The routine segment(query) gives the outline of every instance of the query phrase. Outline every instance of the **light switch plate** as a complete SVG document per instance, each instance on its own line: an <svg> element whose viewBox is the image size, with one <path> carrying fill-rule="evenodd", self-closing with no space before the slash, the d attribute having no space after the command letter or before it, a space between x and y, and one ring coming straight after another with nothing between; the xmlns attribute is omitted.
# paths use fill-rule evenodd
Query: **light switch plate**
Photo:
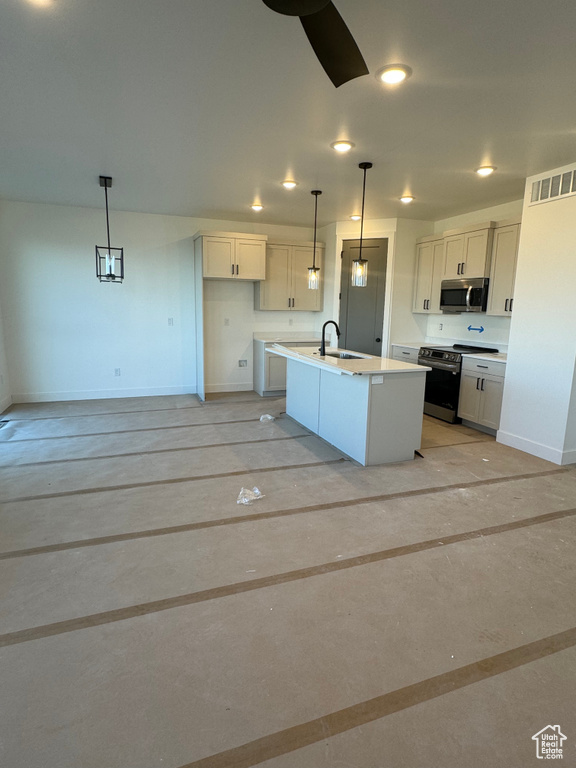
<svg viewBox="0 0 576 768"><path fill-rule="evenodd" d="M384 378L383 376L379 375L374 375L376 376L372 376L371 382L373 385L376 384L383 384Z"/></svg>

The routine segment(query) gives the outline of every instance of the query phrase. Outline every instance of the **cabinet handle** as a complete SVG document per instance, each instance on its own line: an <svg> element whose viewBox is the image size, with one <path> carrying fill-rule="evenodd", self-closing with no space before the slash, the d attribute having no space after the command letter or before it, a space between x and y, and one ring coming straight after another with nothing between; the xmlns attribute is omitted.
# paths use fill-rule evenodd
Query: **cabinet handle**
<svg viewBox="0 0 576 768"><path fill-rule="evenodd" d="M505 312L509 311L508 310L508 307L509 299L506 299L505 302Z"/></svg>
<svg viewBox="0 0 576 768"><path fill-rule="evenodd" d="M483 377L481 380L481 388L480 386L481 391L484 391L484 384L485 380Z"/></svg>
<svg viewBox="0 0 576 768"><path fill-rule="evenodd" d="M477 378L477 382L476 389L479 390L480 380L480 378Z"/></svg>
<svg viewBox="0 0 576 768"><path fill-rule="evenodd" d="M234 264L232 264L231 267L231 274L234 275Z"/></svg>
<svg viewBox="0 0 576 768"><path fill-rule="evenodd" d="M513 298L511 298L510 301L509 311L512 312Z"/></svg>
<svg viewBox="0 0 576 768"><path fill-rule="evenodd" d="M295 300L296 299L292 298L292 308L294 308L295 304Z"/></svg>
<svg viewBox="0 0 576 768"><path fill-rule="evenodd" d="M457 274L460 275L460 271L461 263L458 263L457 270Z"/></svg>
<svg viewBox="0 0 576 768"><path fill-rule="evenodd" d="M461 265L461 270L460 274L463 275L465 274L465 263L464 261Z"/></svg>
<svg viewBox="0 0 576 768"><path fill-rule="evenodd" d="M236 275L240 274L239 273L239 266L237 263L236 268Z"/></svg>
<svg viewBox="0 0 576 768"><path fill-rule="evenodd" d="M410 354L409 352L403 351L402 354L405 355L409 356Z"/></svg>
<svg viewBox="0 0 576 768"><path fill-rule="evenodd" d="M426 300L423 300L423 308L425 311L426 307Z"/></svg>
<svg viewBox="0 0 576 768"><path fill-rule="evenodd" d="M288 308L292 307L291 306L291 300L292 299L288 298Z"/></svg>

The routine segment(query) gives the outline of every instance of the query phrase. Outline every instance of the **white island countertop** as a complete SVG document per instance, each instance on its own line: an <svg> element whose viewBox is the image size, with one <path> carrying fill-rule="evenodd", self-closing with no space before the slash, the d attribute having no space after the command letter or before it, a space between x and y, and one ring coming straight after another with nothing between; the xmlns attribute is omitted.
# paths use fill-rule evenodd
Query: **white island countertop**
<svg viewBox="0 0 576 768"><path fill-rule="evenodd" d="M328 347L325 356L321 356L319 351L314 351L309 347L284 347L278 343L268 350L283 357L298 360L303 363L315 366L339 375L365 375L400 374L413 371L424 372L430 370L427 366L417 365L392 359L373 356L347 350ZM354 358L343 358L330 356L330 353L337 354L343 353L357 356Z"/></svg>

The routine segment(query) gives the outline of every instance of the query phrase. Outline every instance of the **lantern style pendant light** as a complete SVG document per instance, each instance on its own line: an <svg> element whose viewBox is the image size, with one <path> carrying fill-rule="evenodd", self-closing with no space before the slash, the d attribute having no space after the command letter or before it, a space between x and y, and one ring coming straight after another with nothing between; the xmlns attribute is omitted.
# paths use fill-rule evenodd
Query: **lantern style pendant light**
<svg viewBox="0 0 576 768"><path fill-rule="evenodd" d="M316 252L317 230L317 216L318 196L322 194L322 191L318 190L314 190L310 193L315 196L315 207L314 230L313 266L308 268L308 288L314 290L319 290L319 285L320 275L319 277L320 268L316 267L315 260Z"/></svg>
<svg viewBox="0 0 576 768"><path fill-rule="evenodd" d="M106 210L107 239L108 243L107 247L96 246L96 271L98 279L102 282L112 282L121 283L124 278L124 263L123 248L112 248L110 244L109 214L107 189L112 186L112 177L99 176L100 187L104 187L105 192Z"/></svg>
<svg viewBox="0 0 576 768"><path fill-rule="evenodd" d="M362 258L363 232L366 179L366 171L374 166L369 162L361 162L358 167L364 171L362 200L361 221L360 242L358 258L353 261L352 274L352 286L357 287L365 287L367 284L367 275L368 261Z"/></svg>

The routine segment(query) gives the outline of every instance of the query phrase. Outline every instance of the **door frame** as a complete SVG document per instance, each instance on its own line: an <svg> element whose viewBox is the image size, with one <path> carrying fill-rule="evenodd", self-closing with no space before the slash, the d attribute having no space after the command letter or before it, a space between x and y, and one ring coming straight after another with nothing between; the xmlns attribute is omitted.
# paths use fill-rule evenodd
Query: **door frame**
<svg viewBox="0 0 576 768"><path fill-rule="evenodd" d="M396 244L396 231L392 229L379 229L364 231L363 240L378 239L388 239L388 245L384 313L382 333L382 356L387 358L390 345L390 334L392 299L392 279L394 268ZM343 244L344 240L359 239L359 231L358 226L349 228L346 224L341 231L338 227L336 234L336 251L337 255L334 282L333 306L338 310L338 323L340 320L340 290L342 266L341 254L343 250ZM365 222L365 230L366 226L370 222Z"/></svg>

